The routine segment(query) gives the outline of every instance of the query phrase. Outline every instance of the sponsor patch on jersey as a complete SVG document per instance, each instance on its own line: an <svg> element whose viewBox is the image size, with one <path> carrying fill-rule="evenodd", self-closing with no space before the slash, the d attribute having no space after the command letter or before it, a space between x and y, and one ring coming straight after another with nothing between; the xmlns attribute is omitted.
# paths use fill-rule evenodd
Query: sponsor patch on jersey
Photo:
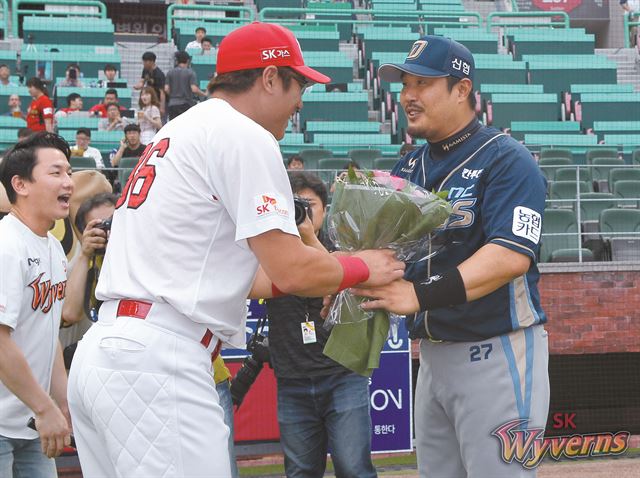
<svg viewBox="0 0 640 478"><path fill-rule="evenodd" d="M258 218L269 216L276 214L283 217L289 217L289 210L286 202L280 194L274 193L264 193L254 197L255 211Z"/></svg>
<svg viewBox="0 0 640 478"><path fill-rule="evenodd" d="M514 235L527 239L536 244L539 243L541 232L542 219L540 214L532 209L522 206L518 206L514 208L513 216L512 231Z"/></svg>

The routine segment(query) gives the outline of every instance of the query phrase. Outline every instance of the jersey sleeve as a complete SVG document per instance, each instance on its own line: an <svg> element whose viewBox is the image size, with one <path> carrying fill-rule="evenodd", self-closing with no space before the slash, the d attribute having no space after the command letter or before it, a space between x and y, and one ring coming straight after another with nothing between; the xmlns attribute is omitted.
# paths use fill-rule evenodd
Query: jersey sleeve
<svg viewBox="0 0 640 478"><path fill-rule="evenodd" d="M0 248L0 324L5 325L13 329L17 327L24 291L25 282L24 277L25 272L24 268L24 264L26 260L15 248L2 245Z"/></svg>
<svg viewBox="0 0 640 478"><path fill-rule="evenodd" d="M54 112L53 105L49 97L43 96L42 95L39 106L42 113L42 117L45 119L53 118Z"/></svg>
<svg viewBox="0 0 640 478"><path fill-rule="evenodd" d="M252 131L226 131L230 137L225 142L226 151L220 153L208 169L208 178L215 193L219 194L220 199L236 225L236 241L250 238L271 230L278 229L286 233L299 236L295 220L291 188L278 145L274 138L262 130L258 131L257 126L252 124Z"/></svg>
<svg viewBox="0 0 640 478"><path fill-rule="evenodd" d="M483 227L488 243L494 243L528 256L535 261L539 254L543 212L545 206L546 182L538 166L525 148L517 144L511 145L502 143L497 146L496 154L498 158L488 172L487 181L482 200Z"/></svg>

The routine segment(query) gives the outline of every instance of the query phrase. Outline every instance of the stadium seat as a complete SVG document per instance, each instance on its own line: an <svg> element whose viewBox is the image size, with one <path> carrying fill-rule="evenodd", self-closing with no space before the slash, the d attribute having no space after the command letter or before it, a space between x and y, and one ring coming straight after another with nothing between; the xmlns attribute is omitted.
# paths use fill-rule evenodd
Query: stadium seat
<svg viewBox="0 0 640 478"><path fill-rule="evenodd" d="M526 133L562 134L579 134L581 130L580 123L575 121L512 121L510 125L511 136L518 140L523 140Z"/></svg>
<svg viewBox="0 0 640 478"><path fill-rule="evenodd" d="M139 158L122 158L119 164L118 169L119 169L118 173L118 177L123 189L129 176L139 161Z"/></svg>
<svg viewBox="0 0 640 478"><path fill-rule="evenodd" d="M592 164L595 158L618 158L618 149L591 149L586 151L586 158L587 164Z"/></svg>
<svg viewBox="0 0 640 478"><path fill-rule="evenodd" d="M584 232L594 232L599 231L599 220L601 211L605 209L616 208L616 202L613 194L609 193L593 192L595 193L583 193L579 195L580 213L580 220L583 226Z"/></svg>
<svg viewBox="0 0 640 478"><path fill-rule="evenodd" d="M610 190L614 190L617 181L625 180L640 181L640 168L613 168L609 171L609 175L608 182Z"/></svg>
<svg viewBox="0 0 640 478"><path fill-rule="evenodd" d="M575 204L578 190L580 194L590 192L592 192L591 183L584 181L556 181L550 184L550 195L551 203L554 208L573 208Z"/></svg>
<svg viewBox="0 0 640 478"><path fill-rule="evenodd" d="M577 114L576 119L582 122L583 127L593 127L596 121L617 121L626 120L633 121L637 119L637 112L640 108L640 93L612 93L608 94L596 93L583 93L580 98L580 102L581 118Z"/></svg>
<svg viewBox="0 0 640 478"><path fill-rule="evenodd" d="M341 170L346 168L349 164L350 160L346 158L326 158L318 160L318 165L319 169L324 170Z"/></svg>
<svg viewBox="0 0 640 478"><path fill-rule="evenodd" d="M591 160L592 164L592 178L599 192L610 192L611 190L608 183L609 174L610 170L619 166L624 166L625 162L624 159L616 157L596 157Z"/></svg>
<svg viewBox="0 0 640 478"><path fill-rule="evenodd" d="M567 167L565 168L559 168L555 170L554 177L553 181L592 181L592 176L590 168L584 167Z"/></svg>
<svg viewBox="0 0 640 478"><path fill-rule="evenodd" d="M80 157L73 157L73 155L70 159L70 163L72 170L95 169L96 165L94 158Z"/></svg>
<svg viewBox="0 0 640 478"><path fill-rule="evenodd" d="M607 209L601 212L600 219L600 230L602 235L609 243L612 260L627 260L632 259L636 260L640 259L640 210L636 209L621 209Z"/></svg>
<svg viewBox="0 0 640 478"><path fill-rule="evenodd" d="M514 117L524 121L556 121L560 119L560 105L557 95L553 94L527 94L493 93L491 100L491 105L492 113L490 117L492 125L498 128L510 127L511 122Z"/></svg>
<svg viewBox="0 0 640 478"><path fill-rule="evenodd" d="M543 84L547 93L569 91L570 85L588 82L592 83L613 84L617 83L617 63L601 55L541 54L543 55L523 55L522 59L528 64L529 79L531 83ZM597 94L601 101L606 101L601 94ZM615 118L597 118L601 119L617 119ZM582 96L583 101L586 95Z"/></svg>
<svg viewBox="0 0 640 478"><path fill-rule="evenodd" d="M572 164L572 159L565 157L544 157L539 159L538 164L544 176L549 180L553 180L555 176L555 171L565 166L568 166Z"/></svg>
<svg viewBox="0 0 640 478"><path fill-rule="evenodd" d="M374 162L374 168L380 170L386 171L390 171L395 165L397 163L397 159L395 158L377 158Z"/></svg>
<svg viewBox="0 0 640 478"><path fill-rule="evenodd" d="M612 189L614 197L622 199L632 199L636 201L627 200L619 201L618 206L626 208L637 208L640 201L640 181L636 180L627 180L623 179L615 182Z"/></svg>
<svg viewBox="0 0 640 478"><path fill-rule="evenodd" d="M333 157L333 151L326 149L304 149L299 152L299 154L302 158L305 164L305 169L318 169L318 162L320 159L324 159Z"/></svg>
<svg viewBox="0 0 640 478"><path fill-rule="evenodd" d="M640 164L640 149L635 149L632 154L632 164Z"/></svg>
<svg viewBox="0 0 640 478"><path fill-rule="evenodd" d="M549 262L554 251L564 250L563 255L567 255L569 250L576 251L581 248L581 244L575 212L569 209L551 209L547 208L544 212L542 227L542 245L540 255L540 262Z"/></svg>
<svg viewBox="0 0 640 478"><path fill-rule="evenodd" d="M570 248L568 249L561 249L553 250L549 259L549 262L555 263L560 262L580 262L580 258L582 262L590 262L595 260L594 253L590 249L586 248Z"/></svg>
<svg viewBox="0 0 640 478"><path fill-rule="evenodd" d="M522 59L523 55L533 55L570 54L574 55L579 54L594 54L595 40L595 35L586 33L584 29L579 28L561 29L551 29L547 28L541 29L534 29L526 28L517 30L511 29L506 35L506 39L509 48L515 59Z"/></svg>
<svg viewBox="0 0 640 478"><path fill-rule="evenodd" d="M552 157L556 158L563 157L573 160L573 155L570 149L552 148L543 148L540 153L540 158L543 159L548 157Z"/></svg>
<svg viewBox="0 0 640 478"><path fill-rule="evenodd" d="M373 165L374 160L382 156L382 151L379 149L352 149L347 152L347 156L352 160L364 167L364 164L367 163Z"/></svg>

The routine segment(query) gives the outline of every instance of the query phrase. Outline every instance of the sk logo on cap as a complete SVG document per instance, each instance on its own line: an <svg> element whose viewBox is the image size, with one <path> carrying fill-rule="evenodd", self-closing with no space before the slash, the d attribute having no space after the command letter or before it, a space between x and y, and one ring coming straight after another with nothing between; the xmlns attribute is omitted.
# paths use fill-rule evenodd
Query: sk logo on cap
<svg viewBox="0 0 640 478"><path fill-rule="evenodd" d="M413 59L419 57L420 55L426 47L428 43L428 41L424 40L418 40L413 44L412 48L407 57L407 59Z"/></svg>

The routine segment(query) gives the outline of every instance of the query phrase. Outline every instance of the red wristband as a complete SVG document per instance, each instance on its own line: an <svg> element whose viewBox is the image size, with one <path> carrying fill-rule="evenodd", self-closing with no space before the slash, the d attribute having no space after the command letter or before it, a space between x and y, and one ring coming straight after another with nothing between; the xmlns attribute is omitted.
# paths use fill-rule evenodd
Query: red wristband
<svg viewBox="0 0 640 478"><path fill-rule="evenodd" d="M338 256L337 259L340 263L343 269L343 279L339 286L338 291L344 290L367 280L370 274L369 268L363 260L354 256Z"/></svg>
<svg viewBox="0 0 640 478"><path fill-rule="evenodd" d="M272 298L275 298L285 296L286 294L277 288L277 287L273 282L272 284Z"/></svg>

